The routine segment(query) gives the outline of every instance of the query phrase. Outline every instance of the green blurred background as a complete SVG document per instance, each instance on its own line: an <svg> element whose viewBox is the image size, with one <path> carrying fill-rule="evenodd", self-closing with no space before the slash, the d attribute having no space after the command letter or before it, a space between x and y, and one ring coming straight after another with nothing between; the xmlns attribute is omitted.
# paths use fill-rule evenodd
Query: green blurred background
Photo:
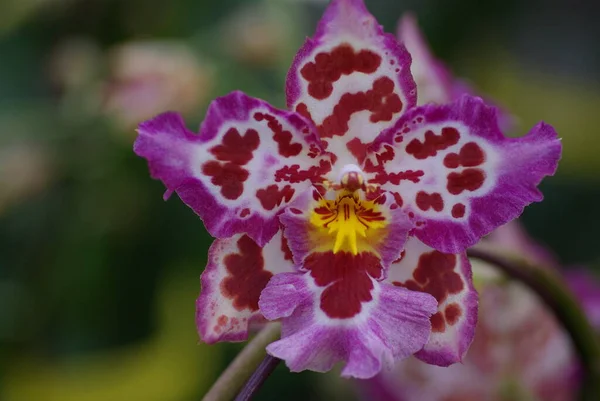
<svg viewBox="0 0 600 401"><path fill-rule="evenodd" d="M209 100L238 88L283 108L285 73L304 37L310 35L327 1L277 0L165 1L151 0L0 0L0 401L198 400L239 349L241 345L199 345L194 322L194 305L210 239L197 217L175 197L165 204L162 184L149 178L146 163L131 152L136 123L164 110L180 110L194 129L200 123ZM523 219L532 236L550 246L566 265L599 266L600 178L600 46L599 3L592 1L447 0L403 1L367 0L367 5L389 32L394 32L397 20L405 10L415 11L435 53L446 61L457 75L468 78L477 89L517 116L519 136L541 119L555 125L563 139L564 157L557 176L543 183L546 200L527 209ZM334 400L352 400L350 383L337 381L335 374L289 373L281 366L258 396L265 400Z"/></svg>

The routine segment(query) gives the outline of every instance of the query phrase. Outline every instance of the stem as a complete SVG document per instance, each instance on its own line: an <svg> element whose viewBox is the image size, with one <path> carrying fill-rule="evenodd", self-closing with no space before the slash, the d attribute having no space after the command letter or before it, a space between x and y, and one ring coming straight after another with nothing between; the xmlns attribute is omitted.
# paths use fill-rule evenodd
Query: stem
<svg viewBox="0 0 600 401"><path fill-rule="evenodd" d="M571 292L563 283L562 279L548 269L533 265L522 259L504 256L507 254L480 245L467 251L467 255L471 258L475 258L494 265L499 268L509 276L523 283L538 295L553 312L570 337L581 362L584 376L581 388L580 399L584 401L591 401L600 400L600 345L593 330L579 304Z"/></svg>
<svg viewBox="0 0 600 401"><path fill-rule="evenodd" d="M247 401L251 399L259 389L268 377L274 370L281 361L282 360L267 354L263 360L246 383L234 401Z"/></svg>
<svg viewBox="0 0 600 401"><path fill-rule="evenodd" d="M278 338L280 330L279 324L274 323L270 323L255 336L242 350L221 375L201 401L231 401L251 375L255 377L257 368L260 369L264 362L261 363L266 354L265 347ZM272 371L272 368L257 385L255 391ZM248 387L248 382L244 388ZM254 392L249 394L250 397Z"/></svg>

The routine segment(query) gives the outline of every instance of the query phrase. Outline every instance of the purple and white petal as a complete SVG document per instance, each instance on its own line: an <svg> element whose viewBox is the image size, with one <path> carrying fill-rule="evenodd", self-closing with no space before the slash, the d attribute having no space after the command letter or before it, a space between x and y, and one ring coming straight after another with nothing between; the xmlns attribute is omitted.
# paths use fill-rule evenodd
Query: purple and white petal
<svg viewBox="0 0 600 401"><path fill-rule="evenodd" d="M478 297L472 282L471 266L465 254L444 254L424 244L414 237L409 237L402 257L390 267L386 281L395 285L414 291L426 292L434 296L438 303L436 314L431 317L432 333L428 343L416 356L427 363L443 366L447 366L462 360L473 339L477 319Z"/></svg>
<svg viewBox="0 0 600 401"><path fill-rule="evenodd" d="M362 0L332 0L320 21L314 38L307 40L296 56L286 79L287 106L313 121L328 151L335 153L341 166L350 163L360 164L364 159L366 145L375 139L376 135L392 123L407 110L416 104L416 88L410 73L411 58L403 45L399 44L393 35L384 34L382 28L367 10Z"/></svg>
<svg viewBox="0 0 600 401"><path fill-rule="evenodd" d="M260 245L265 245L278 230L277 214L302 191L323 180L332 167L329 156L321 154L321 145L312 125L297 113L278 110L261 100L249 97L240 92L234 92L215 101L210 105L198 136L188 130L180 116L174 113L166 113L141 124L138 129L139 134L134 147L135 152L148 160L152 176L163 181L167 188L166 198L174 192L200 216L210 234L218 238L229 237L237 233L246 233Z"/></svg>
<svg viewBox="0 0 600 401"><path fill-rule="evenodd" d="M331 318L321 307L323 289L315 284L315 280L310 273L286 273L275 276L269 283L261 295L259 303L261 311L269 320L282 319L282 338L266 347L268 353L285 361L291 371L311 370L321 372L329 371L337 362L343 362L342 376L365 379L373 377L384 368L391 368L395 361L405 358L422 348L429 336L430 328L429 316L435 311L436 302L429 294L417 293L372 280L372 299L363 304L360 313L351 318Z"/></svg>
<svg viewBox="0 0 600 401"><path fill-rule="evenodd" d="M208 344L220 341L242 341L247 339L249 329L252 325L265 322L258 307L260 293L274 274L294 271L291 253L280 231L262 248L246 235L238 234L230 238L215 240L209 249L208 262L201 278L202 286L201 293L196 303L196 322L201 339Z"/></svg>
<svg viewBox="0 0 600 401"><path fill-rule="evenodd" d="M372 146L364 170L369 174L368 183L377 185L398 197L404 210L416 223L415 235L426 244L442 252L460 253L497 227L519 216L525 207L533 202L541 201L543 197L537 186L544 177L554 174L561 154L561 144L554 129L543 122L539 123L523 138L507 138L501 133L497 123L497 112L495 108L486 106L480 98L465 96L448 106L427 105L412 109L395 125L381 134Z"/></svg>

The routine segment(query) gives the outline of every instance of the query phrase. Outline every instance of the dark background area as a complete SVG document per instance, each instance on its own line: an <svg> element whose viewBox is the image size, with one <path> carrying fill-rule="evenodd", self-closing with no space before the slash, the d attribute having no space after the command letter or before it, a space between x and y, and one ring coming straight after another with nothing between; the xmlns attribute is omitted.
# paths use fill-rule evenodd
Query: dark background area
<svg viewBox="0 0 600 401"><path fill-rule="evenodd" d="M131 152L137 123L163 110L182 111L192 129L198 125L210 100L237 88L283 108L285 73L305 36L311 35L326 2L294 0L237 1L77 0L0 0L0 401L198 400L241 345L199 345L194 322L194 304L210 238L197 217L176 198L162 202L163 184L150 179L145 162ZM444 1L365 1L388 32L394 32L398 18L407 9L415 12L434 52L481 92L514 114L519 123L513 135L522 135L539 119L554 125L563 139L564 155L557 175L543 183L545 202L528 207L522 220L534 238L549 246L566 266L583 265L599 268L600 131L600 3L593 1ZM350 399L350 385L333 374L291 374L282 366L261 392L260 400L315 400Z"/></svg>

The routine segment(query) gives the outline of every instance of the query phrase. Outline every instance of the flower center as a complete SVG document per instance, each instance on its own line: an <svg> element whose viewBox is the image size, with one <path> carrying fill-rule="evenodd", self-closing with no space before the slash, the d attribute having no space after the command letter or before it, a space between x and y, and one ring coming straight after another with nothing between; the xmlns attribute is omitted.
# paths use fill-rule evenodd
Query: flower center
<svg viewBox="0 0 600 401"><path fill-rule="evenodd" d="M377 204L373 201L368 201L360 198L365 189L363 175L358 171L344 171L340 179L340 184L331 186L335 191L336 196L335 200L321 199L311 213L310 222L317 227L321 235L326 234L328 238L333 240L333 253L344 251L357 255L361 251L370 249L369 235L387 226L387 220Z"/></svg>

